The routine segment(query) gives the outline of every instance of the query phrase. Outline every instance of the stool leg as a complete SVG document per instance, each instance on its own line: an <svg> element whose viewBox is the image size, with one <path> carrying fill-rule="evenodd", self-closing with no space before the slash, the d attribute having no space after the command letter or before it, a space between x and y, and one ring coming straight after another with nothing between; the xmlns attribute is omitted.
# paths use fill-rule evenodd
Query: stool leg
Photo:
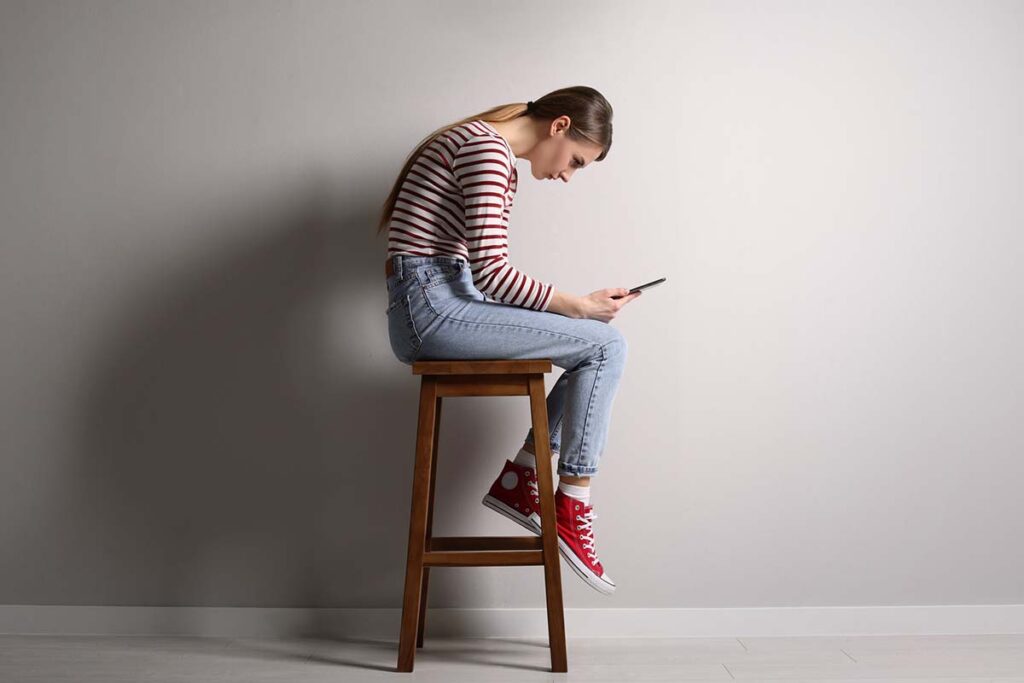
<svg viewBox="0 0 1024 683"><path fill-rule="evenodd" d="M423 376L421 384L409 533L406 576L405 581L398 661L398 672L413 672L420 609L427 519L429 511L429 494L434 444L436 437L436 381L433 377Z"/></svg>
<svg viewBox="0 0 1024 683"><path fill-rule="evenodd" d="M428 542L432 535L432 527L434 503L434 496L437 468L437 459L441 414L442 398L437 396L435 406L434 435L431 462L431 469L428 500L429 498L426 528L426 538ZM423 644L425 625L425 617L428 599L428 588L430 567L424 567L421 591L419 619L417 633L417 647L422 648Z"/></svg>
<svg viewBox="0 0 1024 683"><path fill-rule="evenodd" d="M567 672L567 658L564 619L556 522L547 411L543 375L532 375L529 380L529 389L536 464L541 510L541 519L549 640L551 652L552 672Z"/></svg>

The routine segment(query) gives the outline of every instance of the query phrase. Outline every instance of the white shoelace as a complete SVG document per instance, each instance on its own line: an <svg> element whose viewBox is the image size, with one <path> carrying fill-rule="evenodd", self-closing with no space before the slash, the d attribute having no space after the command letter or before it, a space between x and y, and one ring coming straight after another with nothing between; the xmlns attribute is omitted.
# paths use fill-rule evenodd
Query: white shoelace
<svg viewBox="0 0 1024 683"><path fill-rule="evenodd" d="M584 523L577 527L577 530L589 557L593 561L597 562L597 556L595 550L593 535L593 522L597 517L592 508L585 512L584 516L577 515L576 520ZM535 502L539 502L539 491L538 482L534 477L527 480L531 496L534 497Z"/></svg>
<svg viewBox="0 0 1024 683"><path fill-rule="evenodd" d="M584 517L577 514L576 519L585 523L578 527L579 535L590 559L596 562L597 558L595 551L593 536L593 522L597 516L592 509L586 510Z"/></svg>

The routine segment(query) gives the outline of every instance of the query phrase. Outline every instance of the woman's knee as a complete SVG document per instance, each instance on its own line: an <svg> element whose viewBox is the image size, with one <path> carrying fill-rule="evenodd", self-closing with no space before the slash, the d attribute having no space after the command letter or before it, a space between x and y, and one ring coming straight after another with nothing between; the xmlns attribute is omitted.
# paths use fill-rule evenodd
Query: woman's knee
<svg viewBox="0 0 1024 683"><path fill-rule="evenodd" d="M619 365L623 364L627 355L628 347L625 336L616 328L606 323L597 323L591 331L590 339L595 344L592 348L591 358L598 361L610 362Z"/></svg>
<svg viewBox="0 0 1024 683"><path fill-rule="evenodd" d="M604 342L602 346L605 358L611 359L621 365L625 362L628 352L628 345L625 336L616 328L609 326L607 327L611 333L607 341Z"/></svg>

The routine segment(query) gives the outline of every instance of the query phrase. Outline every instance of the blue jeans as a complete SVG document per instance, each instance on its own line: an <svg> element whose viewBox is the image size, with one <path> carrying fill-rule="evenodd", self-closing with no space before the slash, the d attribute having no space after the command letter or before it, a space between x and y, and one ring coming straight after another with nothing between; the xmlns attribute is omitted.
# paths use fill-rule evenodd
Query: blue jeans
<svg viewBox="0 0 1024 683"><path fill-rule="evenodd" d="M475 288L467 262L454 256L394 256L394 274L386 280L389 300L387 310L390 341L395 358L407 365L419 360L482 359L550 359L554 365L565 369L546 398L551 451L558 456L557 473L572 476L591 476L597 473L599 459L605 446L613 401L627 354L626 338L615 327L597 320L572 318L546 311L539 311L493 301ZM533 446L533 427L529 429L524 443Z"/></svg>

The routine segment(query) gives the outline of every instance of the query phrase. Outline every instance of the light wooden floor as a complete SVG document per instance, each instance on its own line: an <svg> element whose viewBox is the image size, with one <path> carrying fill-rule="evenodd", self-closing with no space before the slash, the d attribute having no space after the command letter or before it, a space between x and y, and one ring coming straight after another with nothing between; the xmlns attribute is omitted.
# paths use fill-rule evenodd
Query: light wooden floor
<svg viewBox="0 0 1024 683"><path fill-rule="evenodd" d="M0 635L0 683L73 681L77 683L199 682L269 682L432 681L447 683L505 681L809 681L902 681L1024 683L1024 634L985 636L889 636L793 638L569 639L569 674L551 674L545 640L475 639L427 639L425 648L417 652L416 669L412 674L396 673L397 641L306 639L294 640L226 639L150 636L46 636Z"/></svg>

